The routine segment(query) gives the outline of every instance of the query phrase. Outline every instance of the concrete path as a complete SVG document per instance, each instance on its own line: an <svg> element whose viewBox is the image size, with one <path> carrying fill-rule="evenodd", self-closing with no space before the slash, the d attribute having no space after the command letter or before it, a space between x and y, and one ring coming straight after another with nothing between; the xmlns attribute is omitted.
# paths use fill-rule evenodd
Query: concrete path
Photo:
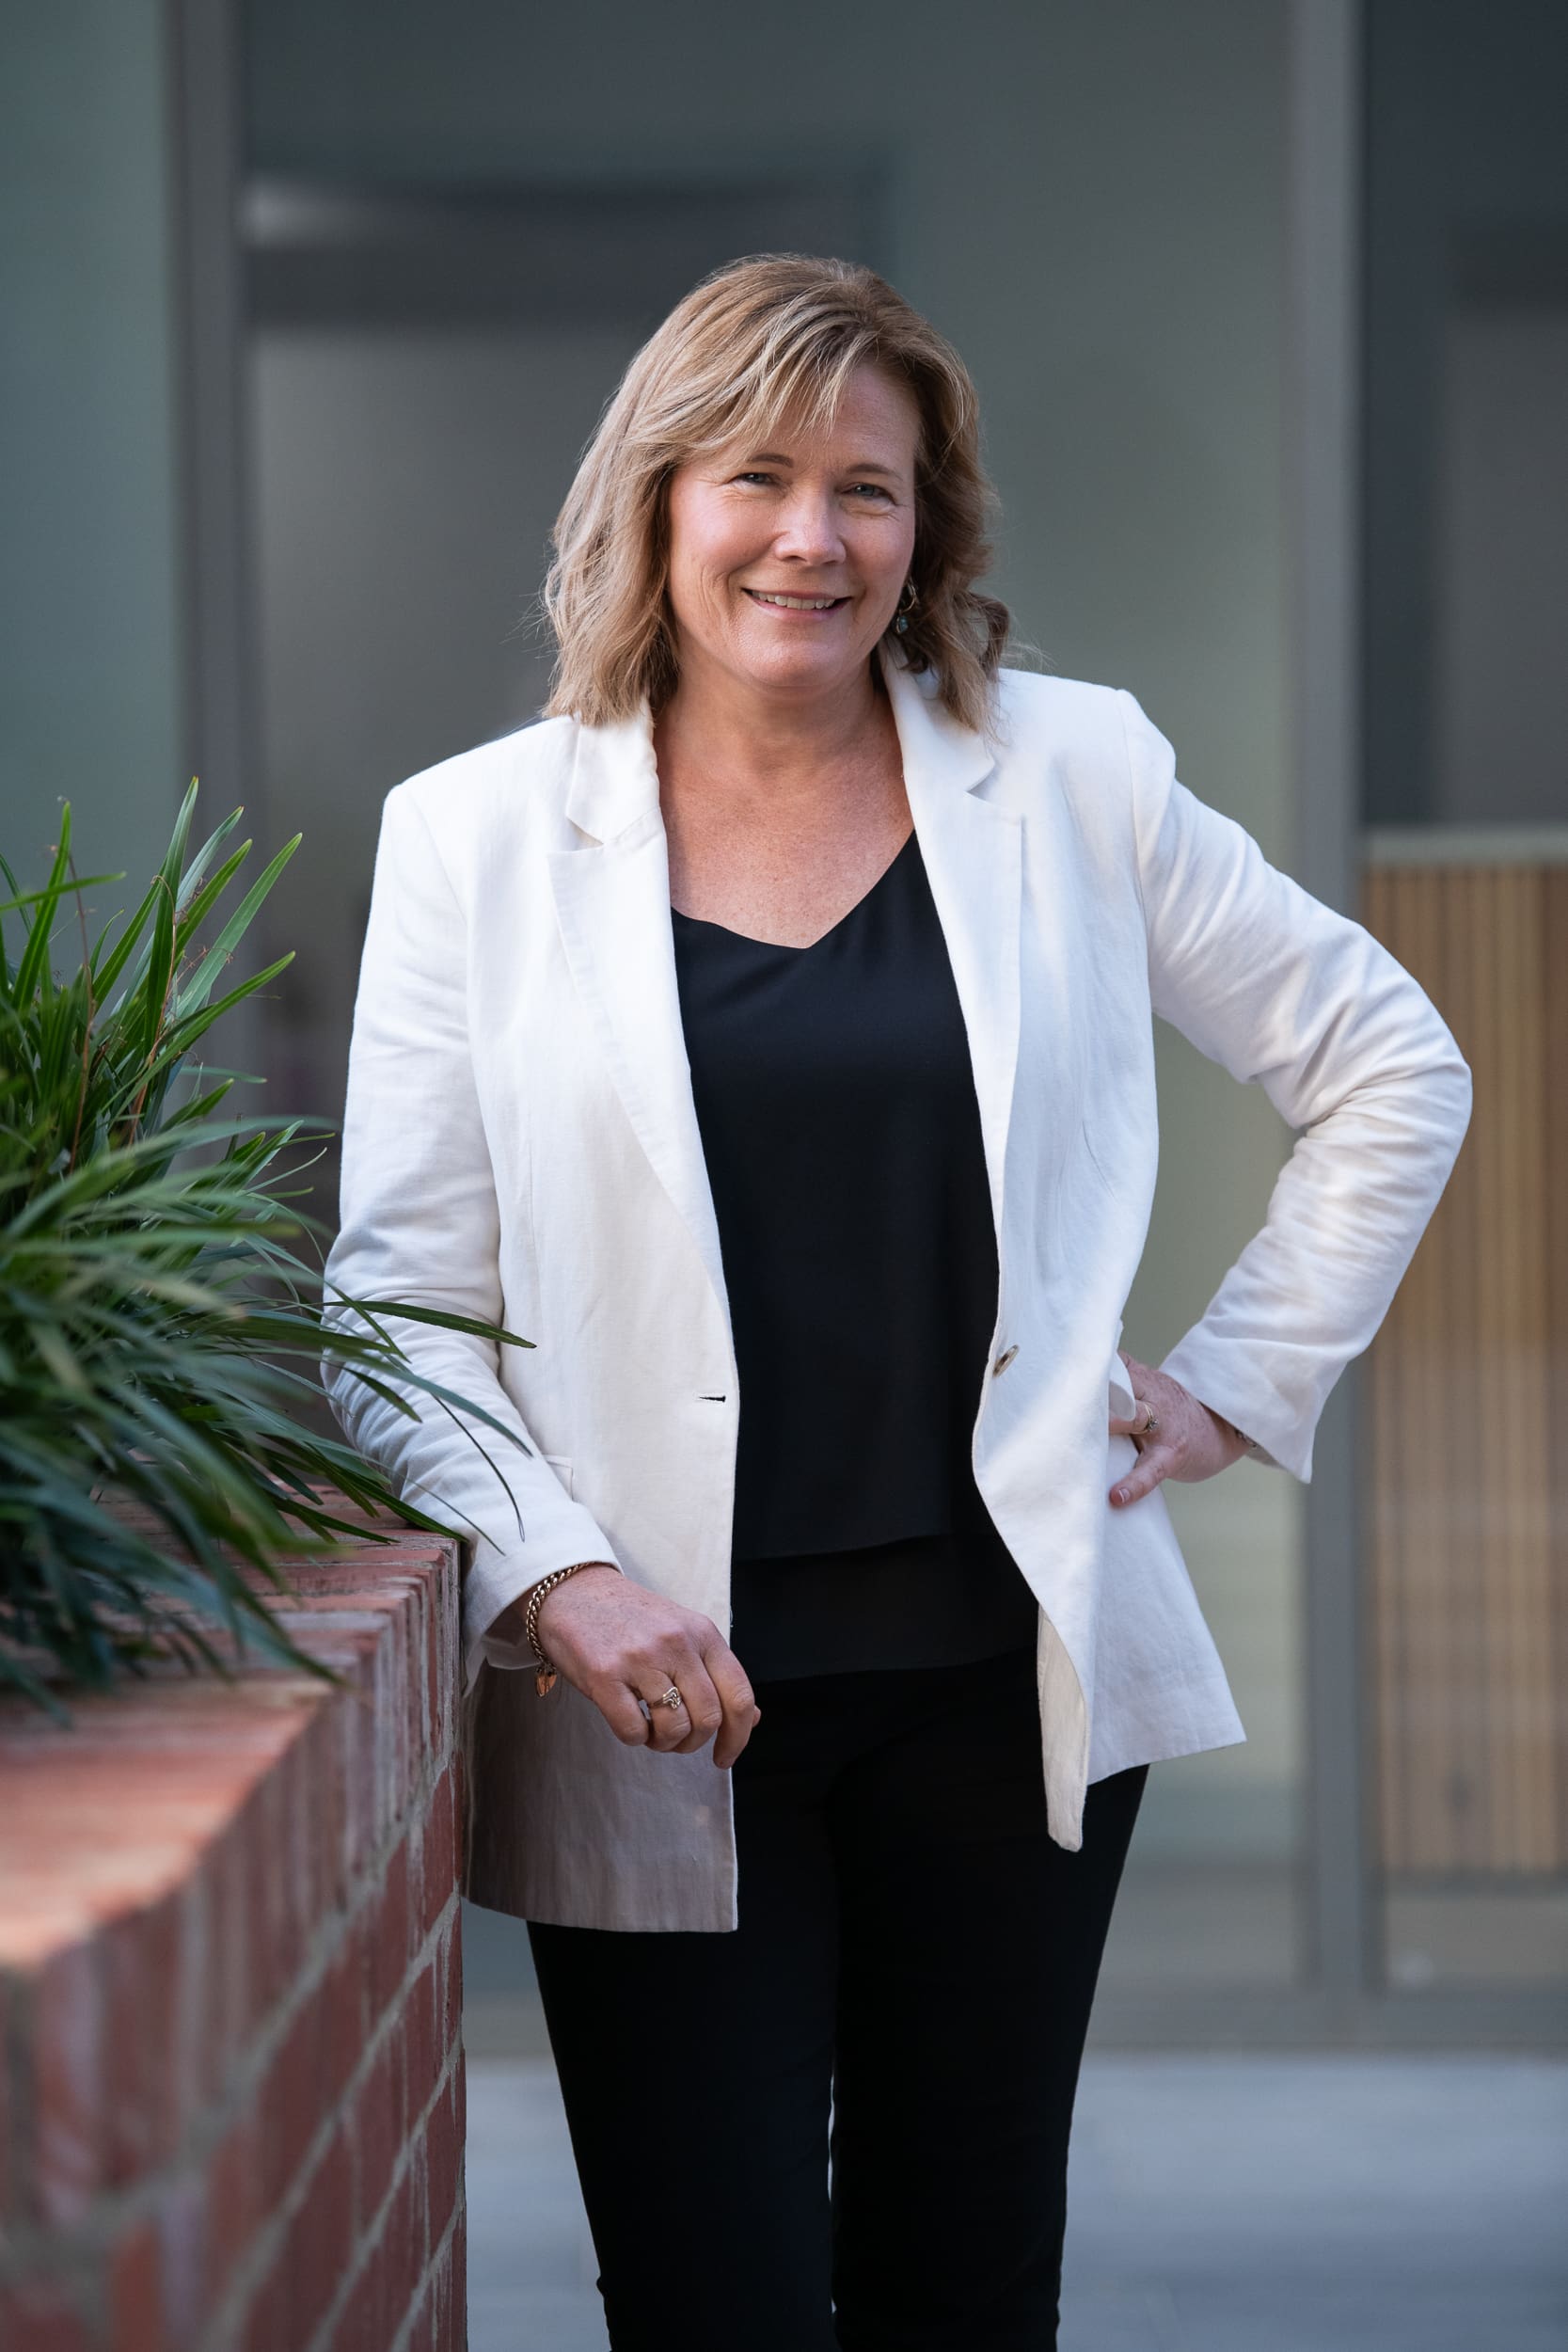
<svg viewBox="0 0 1568 2352"><path fill-rule="evenodd" d="M1568 2344L1568 2062L1509 2056L1089 2054L1076 2107L1061 2352L1564 2352ZM468 2068L469 2352L606 2352L592 2254L549 2060L470 2058Z"/></svg>

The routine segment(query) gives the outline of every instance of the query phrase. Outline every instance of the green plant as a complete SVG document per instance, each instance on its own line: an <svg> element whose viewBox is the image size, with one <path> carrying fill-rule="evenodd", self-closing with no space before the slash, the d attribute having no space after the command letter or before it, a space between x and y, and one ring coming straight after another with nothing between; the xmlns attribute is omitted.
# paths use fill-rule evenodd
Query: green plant
<svg viewBox="0 0 1568 2352"><path fill-rule="evenodd" d="M235 810L184 865L198 783L190 784L162 867L112 946L113 921L89 948L81 891L123 876L74 877L68 803L48 882L24 893L1 857L9 900L0 907L0 1680L68 1722L58 1686L102 1687L160 1657L230 1671L214 1631L331 1681L341 1677L296 1645L271 1610L265 1587L286 1592L278 1558L331 1550L343 1534L395 1541L333 1511L316 1486L421 1529L458 1533L400 1498L346 1443L310 1434L290 1408L320 1396L321 1276L293 1247L324 1232L284 1184L311 1163L290 1154L328 1139L330 1129L215 1115L238 1074L186 1060L214 1021L281 973L292 956L215 994L234 950L301 837L276 855L203 949L197 935L249 854L248 840L214 862L244 811ZM411 1416L413 1389L518 1442L491 1413L420 1374L379 1319L388 1313L523 1346L517 1336L465 1316L384 1300L351 1301L363 1325L332 1325L330 1351ZM57 980L51 966L56 919L71 897L82 938L80 965Z"/></svg>

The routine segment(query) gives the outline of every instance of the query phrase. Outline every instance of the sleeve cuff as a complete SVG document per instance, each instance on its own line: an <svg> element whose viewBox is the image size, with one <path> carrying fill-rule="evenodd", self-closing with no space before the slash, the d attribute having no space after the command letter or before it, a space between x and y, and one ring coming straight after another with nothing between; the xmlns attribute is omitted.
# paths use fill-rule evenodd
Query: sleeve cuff
<svg viewBox="0 0 1568 2352"><path fill-rule="evenodd" d="M534 1663L531 1652L524 1642L486 1633L481 1637L481 1654L485 1662L505 1671L518 1671Z"/></svg>
<svg viewBox="0 0 1568 2352"><path fill-rule="evenodd" d="M1226 1422L1246 1441L1248 1458L1269 1468L1284 1470L1307 1483L1311 1475L1311 1433L1303 1446L1300 1432L1283 1423L1276 1403L1272 1413L1268 1401L1257 1395L1242 1396L1209 1359L1212 1351L1190 1335L1170 1353L1159 1368Z"/></svg>

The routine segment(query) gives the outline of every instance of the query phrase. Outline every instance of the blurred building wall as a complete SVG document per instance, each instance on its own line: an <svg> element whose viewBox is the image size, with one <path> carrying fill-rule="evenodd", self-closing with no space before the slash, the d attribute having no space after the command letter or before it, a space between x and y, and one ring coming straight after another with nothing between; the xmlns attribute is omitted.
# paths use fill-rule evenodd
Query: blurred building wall
<svg viewBox="0 0 1568 2352"><path fill-rule="evenodd" d="M962 11L919 0L893 11L807 3L784 15L703 0L656 13L610 0L546 12L488 0L410 0L392 12L363 0L268 0L246 15L249 167L269 177L425 184L520 181L566 187L726 185L804 174L877 190L877 263L953 338L977 376L1005 518L995 578L1023 634L1058 672L1129 686L1176 744L1182 776L1289 864L1295 830L1286 762L1287 555L1282 510L1285 9L1274 0L996 1ZM1171 1497L1250 1732L1249 1744L1157 1774L1144 1836L1180 1838L1184 1794L1208 1782L1200 1840L1278 1853L1288 1842L1299 1736L1294 1583L1300 1501L1284 1477L1250 1470ZM1192 1319L1259 1220L1287 1140L1267 1104L1167 1035L1162 1037L1163 1178L1155 1225L1123 1338L1156 1360ZM317 779L317 823L367 878L385 772L332 781ZM410 767L499 730L476 707L472 724L408 760ZM538 546L518 549L517 610L537 583ZM580 440L614 380L610 370L576 424Z"/></svg>
<svg viewBox="0 0 1568 2352"><path fill-rule="evenodd" d="M699 0L654 13L611 0L545 11L500 0L261 0L241 11L248 171L273 179L593 189L814 184L868 191L864 252L952 337L976 374L1004 514L994 581L1053 669L1129 687L1176 744L1182 776L1289 865L1296 830L1286 755L1289 658L1283 479L1285 0L990 0L961 12L924 0L894 11L806 0L784 16ZM8 257L6 330L14 347L0 418L13 485L8 528L0 847L31 867L67 790L95 863L146 874L182 788L168 162L161 11L152 0L62 0L8 20L0 136ZM1142 1836L1284 1862L1292 1840L1301 1731L1296 1587L1300 1495L1283 1476L1250 1469L1170 1497L1250 1735L1248 1743L1156 1774ZM432 675L426 722L382 740L321 709L319 765L270 800L266 746L246 801L268 851L293 829L297 790L307 841L275 901L272 944L302 949L277 1002L279 1041L325 1020L329 1049L300 1069L301 1108L335 1113L380 798L402 772L515 723L531 655L498 626L483 663ZM1196 1314L1259 1219L1288 1140L1269 1106L1167 1034L1161 1035L1164 1176L1124 1342L1156 1361ZM407 658L377 647L374 613L349 598L296 619L340 652L362 702L409 688ZM618 365L610 340L597 373L578 343L574 399L551 422L546 480L529 492L546 519ZM543 551L531 522L504 597L510 622L536 590ZM311 705L295 703L290 725L309 741ZM233 805L215 775L202 814ZM396 535L375 560L395 576ZM460 538L445 559L464 580Z"/></svg>
<svg viewBox="0 0 1568 2352"><path fill-rule="evenodd" d="M272 1104L337 1118L380 800L399 776L521 723L539 704L548 652L527 632L551 515L628 353L701 269L767 244L847 252L880 267L955 339L978 377L1004 514L994 581L1053 669L1130 687L1176 744L1181 774L1316 889L1352 903L1361 877L1460 903L1545 905L1568 871L1559 675L1568 199L1558 125L1565 18L1538 0L985 0L964 11L803 1L785 17L696 1L656 12L605 0L550 12L499 0L61 0L0 15L0 849L34 874L69 792L89 864L149 871L192 766L213 818L241 800L266 850L299 828L305 844L257 927L256 952L298 951L233 1058L268 1073ZM1267 2032L1341 2032L1383 1985L1375 2031L1465 2039L1504 2030L1493 1992L1560 1976L1568 1896L1536 1836L1528 1880L1462 1879L1416 1883L1481 1785L1499 1807L1538 1784L1561 1719L1539 1697L1560 1541L1533 1543L1528 1589L1508 1564L1521 1481L1461 1496L1443 1545L1426 1545L1435 1416L1417 1412L1408 1462L1389 1465L1358 1376L1335 1397L1312 1493L1256 1469L1168 1495L1250 1739L1153 1774L1106 1970L1156 2038L1189 1990L1199 2038L1236 2027L1238 1988L1323 1996L1245 2012ZM1258 1223L1288 1141L1270 1107L1162 1031L1162 1186L1125 1339L1158 1360ZM1558 1098L1526 1077L1527 1120L1485 1110L1447 1216L1457 1232L1487 1169L1481 1235L1537 1235L1567 1268L1528 1144ZM1407 1401L1438 1357L1418 1311L1435 1235L1367 1368ZM1564 1471L1489 1375L1488 1407L1527 1456L1549 1533ZM1433 1555L1395 1595L1361 1519L1370 1503ZM1516 1663L1482 1687L1465 1646L1470 1608L1497 1612ZM1522 1003L1548 1041L1563 991L1550 920ZM1536 932L1465 914L1456 945L1528 963ZM342 202L414 225L396 251L321 225ZM1517 1771L1450 1772L1457 1727L1477 1725ZM1534 1376L1538 1305L1525 1282L1509 1377ZM1414 943L1411 962L1458 1018L1465 988ZM1538 2032L1543 2012L1509 1995L1507 2032Z"/></svg>
<svg viewBox="0 0 1568 2352"><path fill-rule="evenodd" d="M129 870L122 894L94 893L102 921L158 860L182 785L176 581L177 538L163 9L157 0L51 0L47 7L11 8L0 14L0 469L5 484L0 579L0 847L21 875L35 876L57 833L58 799L71 799L79 871Z"/></svg>

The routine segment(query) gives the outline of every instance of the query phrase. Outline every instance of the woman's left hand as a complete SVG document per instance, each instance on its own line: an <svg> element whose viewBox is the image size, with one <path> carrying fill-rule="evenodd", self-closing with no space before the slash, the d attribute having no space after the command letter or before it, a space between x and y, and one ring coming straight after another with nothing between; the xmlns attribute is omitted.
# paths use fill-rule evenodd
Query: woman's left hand
<svg viewBox="0 0 1568 2352"><path fill-rule="evenodd" d="M1115 1508L1133 1503L1166 1478L1194 1483L1212 1477L1243 1455L1248 1448L1233 1427L1167 1375L1122 1353L1138 1409L1132 1419L1109 1417L1109 1432L1132 1438L1140 1455L1135 1467L1110 1490L1109 1500ZM1158 1422L1153 1432L1146 1429L1150 1407Z"/></svg>

